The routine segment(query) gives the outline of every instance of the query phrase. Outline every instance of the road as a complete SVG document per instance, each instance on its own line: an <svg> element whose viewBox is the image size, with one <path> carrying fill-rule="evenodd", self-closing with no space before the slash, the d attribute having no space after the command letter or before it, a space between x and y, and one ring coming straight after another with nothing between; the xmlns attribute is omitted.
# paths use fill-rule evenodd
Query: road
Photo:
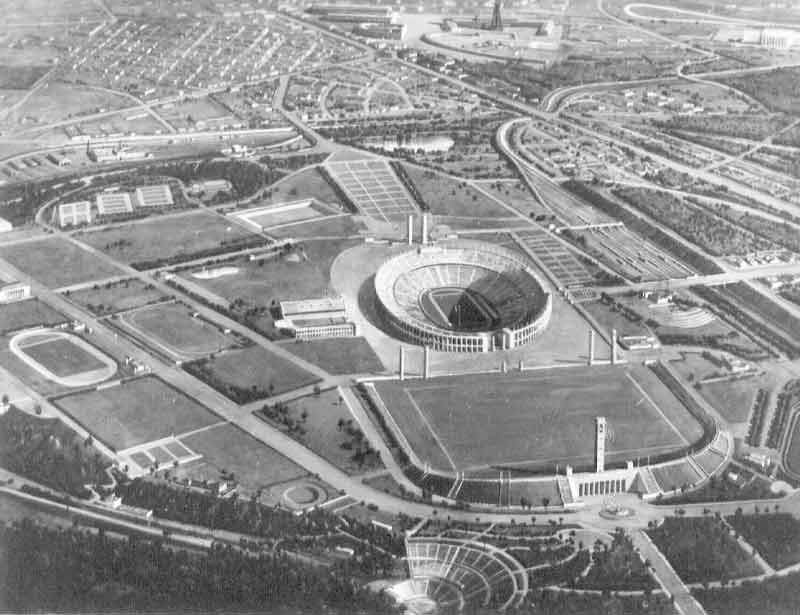
<svg viewBox="0 0 800 615"><path fill-rule="evenodd" d="M689 589L683 582L661 552L652 542L645 532L640 530L633 533L631 537L636 548L638 548L643 558L650 563L654 575L664 591L673 597L675 606L681 615L705 615L705 610L691 594Z"/></svg>

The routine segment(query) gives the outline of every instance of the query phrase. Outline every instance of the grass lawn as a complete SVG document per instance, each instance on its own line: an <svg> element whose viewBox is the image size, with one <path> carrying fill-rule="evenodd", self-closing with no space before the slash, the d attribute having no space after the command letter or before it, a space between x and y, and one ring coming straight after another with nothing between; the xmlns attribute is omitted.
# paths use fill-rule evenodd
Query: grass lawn
<svg viewBox="0 0 800 615"><path fill-rule="evenodd" d="M405 164L404 168L408 176L434 215L478 217L488 217L492 218L513 216L513 213L490 197L462 181L456 180L434 171Z"/></svg>
<svg viewBox="0 0 800 615"><path fill-rule="evenodd" d="M36 326L47 326L67 322L68 318L48 305L34 298L19 302L12 303L0 306L0 332L5 333Z"/></svg>
<svg viewBox="0 0 800 615"><path fill-rule="evenodd" d="M355 474L372 471L383 467L382 463L371 455L366 457L360 464L354 457L357 442L354 432L360 428L345 403L339 401L338 390L334 388L323 392L319 395L311 395L293 401L287 404L289 418L299 424L302 428L288 431L291 435L306 446L349 474ZM280 429L286 424L275 422ZM264 414L258 413L264 419Z"/></svg>
<svg viewBox="0 0 800 615"><path fill-rule="evenodd" d="M550 214L536 199L527 187L519 180L513 181L484 181L480 182L480 187L491 194L525 215L531 215Z"/></svg>
<svg viewBox="0 0 800 615"><path fill-rule="evenodd" d="M700 394L727 420L732 423L743 422L747 420L759 385L763 378L758 377L711 383L701 385Z"/></svg>
<svg viewBox="0 0 800 615"><path fill-rule="evenodd" d="M308 473L289 459L234 425L226 424L182 438L181 442L193 451L203 455L202 459L179 468L176 474L179 478L190 477L197 480L219 481L221 470L234 474L235 479L244 489L252 492L270 485L304 476Z"/></svg>
<svg viewBox="0 0 800 615"><path fill-rule="evenodd" d="M98 391L87 391L59 398L55 403L103 442L116 450L121 450L156 439L193 430L215 423L220 419L205 407L153 375L125 382L120 385Z"/></svg>
<svg viewBox="0 0 800 615"><path fill-rule="evenodd" d="M625 317L622 312L613 310L607 305L598 300L598 301L583 302L581 305L599 324L604 329L616 329L620 337L626 336L643 335L652 335L652 332L642 323L634 322Z"/></svg>
<svg viewBox="0 0 800 615"><path fill-rule="evenodd" d="M81 373L101 369L107 365L88 352L68 339L58 338L53 340L20 348L24 353L59 377L66 377Z"/></svg>
<svg viewBox="0 0 800 615"><path fill-rule="evenodd" d="M98 257L66 240L58 238L49 238L39 241L9 245L0 247L0 257L6 260L12 265L50 288L55 288L118 275L123 272L112 265L106 263Z"/></svg>
<svg viewBox="0 0 800 615"><path fill-rule="evenodd" d="M235 342L234 338L224 334L218 327L200 318L193 318L190 309L179 303L166 303L144 308L125 315L123 322L140 333L145 341L178 356L191 356L196 357L211 354L232 346Z"/></svg>
<svg viewBox="0 0 800 615"><path fill-rule="evenodd" d="M131 279L120 282L111 283L64 294L72 301L88 309L98 316L102 316L136 308L166 299L166 296L152 286L137 279Z"/></svg>
<svg viewBox="0 0 800 615"><path fill-rule="evenodd" d="M376 381L377 390L420 458L443 470L476 468L500 464L541 468L568 463L578 467L590 465L594 452L595 416L606 416L609 427L607 460L617 462L648 454L663 453L678 449L702 436L702 428L648 368L600 366L550 369L519 373L442 377L424 381ZM443 445L438 444L431 432L435 433Z"/></svg>
<svg viewBox="0 0 800 615"><path fill-rule="evenodd" d="M244 257L225 264L239 268L238 273L211 279L200 279L192 277L191 272L181 274L192 283L201 286L232 303L236 302L232 309L246 318L250 326L271 338L280 337L274 326L274 321L268 309L273 300L303 299L319 297L330 293L330 269L332 263L339 253L356 244L359 240L340 239L336 240L317 240L304 242L289 255L261 261L251 261Z"/></svg>
<svg viewBox="0 0 800 615"><path fill-rule="evenodd" d="M751 377L701 384L698 390L701 396L721 414L725 419L732 423L747 422L757 389L762 388L773 391L777 377L766 374L761 374ZM670 365L690 384L719 373L725 373L725 369L707 360L700 353L683 353L684 359L671 361Z"/></svg>
<svg viewBox="0 0 800 615"><path fill-rule="evenodd" d="M650 537L684 582L688 583L745 577L761 574L762 570L751 556L742 549L720 520L713 518L687 518L667 517L659 527L648 531Z"/></svg>
<svg viewBox="0 0 800 615"><path fill-rule="evenodd" d="M267 197L264 202L260 202L256 205L272 203L278 203L309 198L314 198L323 203L334 205L339 209L340 203L334 191L322 175L316 166L295 173L271 186L267 192Z"/></svg>
<svg viewBox="0 0 800 615"><path fill-rule="evenodd" d="M160 218L106 228L98 231L78 233L76 238L108 254L117 260L128 263L147 262L184 257L215 249L226 244L247 238L256 237L241 226L204 211L177 216Z"/></svg>
<svg viewBox="0 0 800 615"><path fill-rule="evenodd" d="M255 345L247 348L233 350L216 355L213 359L207 359L184 365L187 371L205 382L237 403L246 403L295 389L307 385L312 384L318 380L315 376L289 362L260 346Z"/></svg>
<svg viewBox="0 0 800 615"><path fill-rule="evenodd" d="M385 367L367 342L362 336L353 338L337 338L308 341L294 341L283 344L287 350L333 374L357 374L383 372Z"/></svg>

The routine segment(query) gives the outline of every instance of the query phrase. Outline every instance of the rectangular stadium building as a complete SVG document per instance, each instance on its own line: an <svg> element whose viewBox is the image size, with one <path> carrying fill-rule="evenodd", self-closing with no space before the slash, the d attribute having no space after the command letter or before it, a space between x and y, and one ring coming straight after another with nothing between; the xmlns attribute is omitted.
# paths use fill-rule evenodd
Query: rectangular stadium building
<svg viewBox="0 0 800 615"><path fill-rule="evenodd" d="M339 337L352 337L356 335L356 325L348 320L343 299L336 297L286 301L280 301L280 308L282 320L276 322L276 327L291 330L296 338L304 340Z"/></svg>
<svg viewBox="0 0 800 615"><path fill-rule="evenodd" d="M167 207L174 204L172 193L170 187L165 184L159 184L139 187L135 191L136 206L143 208L150 208Z"/></svg>

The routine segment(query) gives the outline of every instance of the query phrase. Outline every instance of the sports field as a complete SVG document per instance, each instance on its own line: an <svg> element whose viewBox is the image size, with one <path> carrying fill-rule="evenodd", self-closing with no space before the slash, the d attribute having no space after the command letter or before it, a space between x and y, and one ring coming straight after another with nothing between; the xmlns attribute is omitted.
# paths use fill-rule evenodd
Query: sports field
<svg viewBox="0 0 800 615"><path fill-rule="evenodd" d="M153 286L136 279L130 279L119 282L83 289L69 293L68 298L72 301L87 308L95 314L100 316L137 308L155 302L166 300L166 296Z"/></svg>
<svg viewBox="0 0 800 615"><path fill-rule="evenodd" d="M421 460L445 471L475 469L501 464L529 468L549 468L556 464L571 464L576 467L586 466L593 460L595 440L595 416L605 416L608 422L607 460L611 462L677 450L697 440L702 434L702 428L651 371L643 366L558 368L505 374L468 375L408 381L377 381L375 385L392 416Z"/></svg>
<svg viewBox="0 0 800 615"><path fill-rule="evenodd" d="M281 393L314 383L318 380L314 375L260 346L254 346L242 349L237 349L215 355L213 359L206 359L186 365L187 371L208 384L237 403L245 403Z"/></svg>
<svg viewBox="0 0 800 615"><path fill-rule="evenodd" d="M77 235L80 240L108 254L119 261L133 263L146 261L151 262L198 254L247 237L255 237L241 226L218 216L205 212L193 212L186 215L165 217L150 221L126 224Z"/></svg>
<svg viewBox="0 0 800 615"><path fill-rule="evenodd" d="M490 328L493 324L497 317L496 312L486 299L476 292L469 289L453 288L437 288L426 292L420 299L420 305L425 315L439 327L461 331L470 331Z"/></svg>
<svg viewBox="0 0 800 615"><path fill-rule="evenodd" d="M110 277L121 274L120 270L87 251L66 240L58 238L49 238L44 240L0 246L0 257L6 260L12 265L50 288L56 288L93 280Z"/></svg>
<svg viewBox="0 0 800 615"><path fill-rule="evenodd" d="M104 443L118 451L153 440L190 431L216 423L221 420L205 407L153 375L128 381L120 385L98 390L87 391L59 398L54 403L66 412Z"/></svg>
<svg viewBox="0 0 800 615"><path fill-rule="evenodd" d="M5 333L35 326L48 326L68 322L68 318L48 305L36 299L29 299L24 301L12 303L0 306L0 332Z"/></svg>
<svg viewBox="0 0 800 615"><path fill-rule="evenodd" d="M195 358L217 352L233 345L234 340L212 324L202 319L192 317L191 312L186 306L179 303L165 303L127 313L120 320L120 324L157 349L179 358Z"/></svg>
<svg viewBox="0 0 800 615"><path fill-rule="evenodd" d="M60 337L41 341L26 342L20 346L24 353L59 377L64 377L84 372L92 371L103 368L106 364L82 348L66 338Z"/></svg>

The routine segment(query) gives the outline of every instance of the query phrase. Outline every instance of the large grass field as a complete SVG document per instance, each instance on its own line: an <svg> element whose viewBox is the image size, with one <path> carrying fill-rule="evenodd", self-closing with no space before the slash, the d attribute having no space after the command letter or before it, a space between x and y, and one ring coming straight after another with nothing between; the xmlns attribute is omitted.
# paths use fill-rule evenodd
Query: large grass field
<svg viewBox="0 0 800 615"><path fill-rule="evenodd" d="M216 294L232 302L239 298L252 305L269 305L272 299L282 300L318 297L329 291L330 275L330 265L339 253L355 244L358 240L322 240L304 242L299 250L288 257L281 257L257 262L243 259L232 264L240 269L238 274L203 280L191 277L193 282L207 288Z"/></svg>
<svg viewBox="0 0 800 615"><path fill-rule="evenodd" d="M607 460L613 462L680 449L701 437L702 428L649 369L639 366L613 367L612 366L557 368L518 373L473 375L435 378L429 380L376 382L376 387L391 413L422 461L429 461L436 468L448 471L480 468L500 464L529 468L549 468L558 463L579 467L588 465L594 456L595 416L606 416L608 424Z"/></svg>
<svg viewBox="0 0 800 615"><path fill-rule="evenodd" d="M359 427L345 402L339 399L338 389L334 388L324 391L318 395L310 395L292 401L287 404L288 417L302 426L301 430L290 432L291 436L347 473L354 474L372 471L381 468L382 464L371 455L360 463L354 456L357 446L356 431ZM281 429L282 424L270 420ZM263 418L265 414L258 413Z"/></svg>
<svg viewBox="0 0 800 615"><path fill-rule="evenodd" d="M130 279L120 282L106 284L71 292L67 295L70 300L88 309L96 315L101 316L132 309L166 299L165 295L154 287L136 279Z"/></svg>
<svg viewBox="0 0 800 615"><path fill-rule="evenodd" d="M218 422L219 418L206 408L156 377L148 376L125 382L121 385L99 390L87 391L59 398L55 403L103 442L116 450L121 450L156 439L197 429Z"/></svg>
<svg viewBox="0 0 800 615"><path fill-rule="evenodd" d="M490 197L469 185L464 180L457 180L437 172L406 164L404 168L409 178L433 214L447 216L503 218L514 217L514 213Z"/></svg>
<svg viewBox="0 0 800 615"><path fill-rule="evenodd" d="M260 346L251 346L247 348L233 350L216 355L213 359L206 359L185 365L188 371L237 403L245 403L281 393L314 383L318 378Z"/></svg>
<svg viewBox="0 0 800 615"><path fill-rule="evenodd" d="M234 474L234 478L244 489L252 492L270 485L307 475L303 468L239 428L231 424L224 424L180 439L192 451L203 454L203 459L180 468L177 472L178 477L187 476L197 480L219 480L221 471Z"/></svg>
<svg viewBox="0 0 800 615"><path fill-rule="evenodd" d="M277 182L268 189L265 203L278 203L309 198L314 198L323 203L340 206L340 202L334 191L322 175L317 166L301 170Z"/></svg>
<svg viewBox="0 0 800 615"><path fill-rule="evenodd" d="M100 369L106 366L102 361L68 339L62 338L58 338L20 347L24 353L54 374L59 377L66 377L81 373Z"/></svg>
<svg viewBox="0 0 800 615"><path fill-rule="evenodd" d="M117 260L128 263L149 262L193 255L217 248L227 243L255 236L241 226L206 212L193 212L186 215L165 217L136 223L130 223L107 228L97 231L81 233L77 235L80 240L108 254Z"/></svg>
<svg viewBox="0 0 800 615"><path fill-rule="evenodd" d="M358 240L308 240L289 255L261 261L251 261L245 257L225 264L238 268L238 273L210 279L195 279L189 272L181 274L186 279L235 304L233 310L244 317L249 324L265 335L275 338L280 337L274 326L274 322L269 310L273 300L303 299L319 297L330 293L330 272L331 264L340 252L356 244Z"/></svg>
<svg viewBox="0 0 800 615"><path fill-rule="evenodd" d="M123 273L119 269L105 262L89 252L66 240L58 238L50 238L39 241L15 244L0 247L0 257L6 260L12 265L50 288L56 288L93 280L111 277Z"/></svg>
<svg viewBox="0 0 800 615"><path fill-rule="evenodd" d="M48 305L35 298L0 306L0 332L5 333L36 326L48 326L65 322L69 320L68 318Z"/></svg>
<svg viewBox="0 0 800 615"><path fill-rule="evenodd" d="M284 347L294 354L320 367L333 374L354 374L383 372L385 368L378 357L363 337L355 337L353 338L337 338L308 341L296 341L284 343Z"/></svg>
<svg viewBox="0 0 800 615"><path fill-rule="evenodd" d="M165 303L130 312L124 316L124 323L137 332L146 342L167 353L179 357L196 357L208 355L232 346L236 341L222 332L219 328L200 318L193 318L190 309L179 303Z"/></svg>

